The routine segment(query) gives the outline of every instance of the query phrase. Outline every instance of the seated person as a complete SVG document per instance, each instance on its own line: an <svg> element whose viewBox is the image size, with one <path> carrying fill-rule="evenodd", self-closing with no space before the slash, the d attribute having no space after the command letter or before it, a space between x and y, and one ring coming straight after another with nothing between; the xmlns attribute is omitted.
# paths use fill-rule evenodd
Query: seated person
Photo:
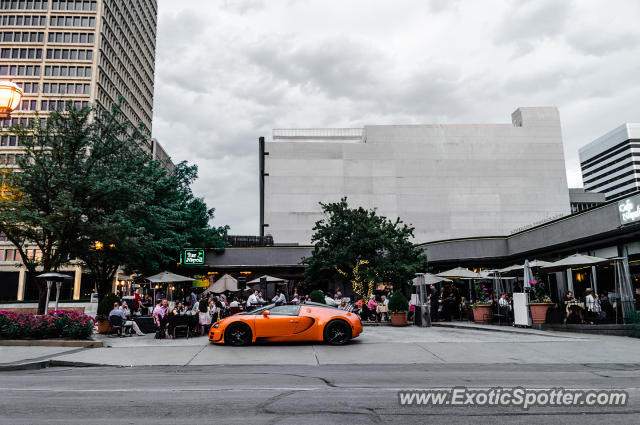
<svg viewBox="0 0 640 425"><path fill-rule="evenodd" d="M131 317L131 313L129 309L126 301L122 301L122 305L120 308L124 314L125 318L124 326L127 327L131 327L138 336L142 336L145 334L141 332L141 331L138 325L135 321L131 320L129 320Z"/></svg>

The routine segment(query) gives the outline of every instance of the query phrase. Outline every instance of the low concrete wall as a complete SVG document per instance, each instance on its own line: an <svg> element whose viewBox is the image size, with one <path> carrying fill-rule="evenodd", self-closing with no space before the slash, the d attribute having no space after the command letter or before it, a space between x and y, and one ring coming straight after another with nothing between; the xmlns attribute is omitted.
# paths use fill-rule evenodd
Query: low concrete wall
<svg viewBox="0 0 640 425"><path fill-rule="evenodd" d="M97 313L97 303L78 303L67 302L63 303L59 303L58 310L68 310L77 311L88 315L95 316ZM26 314L35 314L37 311L38 303L6 303L4 304L0 304L0 311L8 311ZM50 302L49 306L49 310L54 309L54 303Z"/></svg>

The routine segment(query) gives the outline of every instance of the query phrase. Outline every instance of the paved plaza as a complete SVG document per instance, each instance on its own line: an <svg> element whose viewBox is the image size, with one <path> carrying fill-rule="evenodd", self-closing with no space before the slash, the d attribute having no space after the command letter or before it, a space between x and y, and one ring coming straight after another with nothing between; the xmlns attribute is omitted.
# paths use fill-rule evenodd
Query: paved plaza
<svg viewBox="0 0 640 425"><path fill-rule="evenodd" d="M498 331L443 327L421 328L366 327L362 335L346 345L338 347L312 343L261 343L243 347L234 347L210 344L205 337L156 340L152 334L122 338L97 336L104 342L104 348L19 347L0 347L2 364L18 362L22 359L51 360L64 365L122 366L167 366L250 365L254 364L283 365L392 364L467 364L471 363L492 364L548 364L639 363L640 339L622 337L551 332L503 327L487 327L486 329L502 329Z"/></svg>

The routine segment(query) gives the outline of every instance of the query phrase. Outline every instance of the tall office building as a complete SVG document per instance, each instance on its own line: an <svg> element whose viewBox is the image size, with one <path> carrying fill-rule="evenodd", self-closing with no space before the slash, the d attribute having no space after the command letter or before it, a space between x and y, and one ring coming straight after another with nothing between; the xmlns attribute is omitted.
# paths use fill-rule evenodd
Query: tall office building
<svg viewBox="0 0 640 425"><path fill-rule="evenodd" d="M93 104L100 108L109 108L121 95L124 99L123 113L135 125L141 122L151 131L153 103L155 50L157 18L157 0L1 0L0 5L0 79L8 79L18 84L24 91L23 101L11 120L2 120L2 127L25 121L37 111L42 115L54 110L63 108L67 101L72 101L76 108ZM0 143L0 148L16 147L17 141L5 135ZM152 143L150 139L146 148L151 153ZM4 157L5 161L13 161L12 157Z"/></svg>
<svg viewBox="0 0 640 425"><path fill-rule="evenodd" d="M560 121L558 110L552 107L520 108L512 114L512 122L503 124L440 125L372 125L357 129L277 129L273 131L273 140L261 144L265 151L261 161L264 233L272 235L276 243L295 242L305 244L310 243L314 222L324 217L318 202L334 202L346 195L351 206L377 208L379 213L392 219L398 217L415 227L415 241L420 243L453 238L505 235L519 228L570 213Z"/></svg>
<svg viewBox="0 0 640 425"><path fill-rule="evenodd" d="M640 124L626 123L616 128L583 147L579 149L579 158L581 167L584 189L588 192L597 192L604 193L607 200L609 200L632 193L640 191Z"/></svg>
<svg viewBox="0 0 640 425"><path fill-rule="evenodd" d="M122 108L125 115L135 126L142 122L151 132L153 104L157 17L157 0L0 0L0 79L12 80L24 90L23 101L10 119L0 120L0 168L13 168L21 149L19 141L6 131L11 124L25 124L38 113L45 120L48 113L65 107L66 102L71 101L75 107L94 105L99 109L108 109L122 96L124 100ZM0 233L0 300L32 298L33 294L25 294L25 274L16 267L22 262L17 251ZM157 142L149 138L143 149L158 159L166 159L167 155ZM63 296L78 298L85 289L80 287L81 270L78 266L70 269L76 272L76 280L71 293ZM37 249L28 250L29 255L38 256Z"/></svg>

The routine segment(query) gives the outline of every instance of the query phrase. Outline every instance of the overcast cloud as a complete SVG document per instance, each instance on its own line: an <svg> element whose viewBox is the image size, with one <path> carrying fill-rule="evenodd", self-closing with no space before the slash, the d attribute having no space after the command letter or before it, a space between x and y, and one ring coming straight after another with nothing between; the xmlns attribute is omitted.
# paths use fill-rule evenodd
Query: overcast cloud
<svg viewBox="0 0 640 425"><path fill-rule="evenodd" d="M232 234L258 234L257 137L270 137L272 128L303 127L359 127L369 124L488 123L510 122L510 113L520 106L557 106L561 113L569 187L582 186L577 157L578 148L624 122L640 122L640 28L637 24L640 8L638 0L530 0L459 0L245 0L159 0L159 14L153 132L175 161L187 160L198 165L201 173L194 190L216 209L215 225L230 224Z"/></svg>

